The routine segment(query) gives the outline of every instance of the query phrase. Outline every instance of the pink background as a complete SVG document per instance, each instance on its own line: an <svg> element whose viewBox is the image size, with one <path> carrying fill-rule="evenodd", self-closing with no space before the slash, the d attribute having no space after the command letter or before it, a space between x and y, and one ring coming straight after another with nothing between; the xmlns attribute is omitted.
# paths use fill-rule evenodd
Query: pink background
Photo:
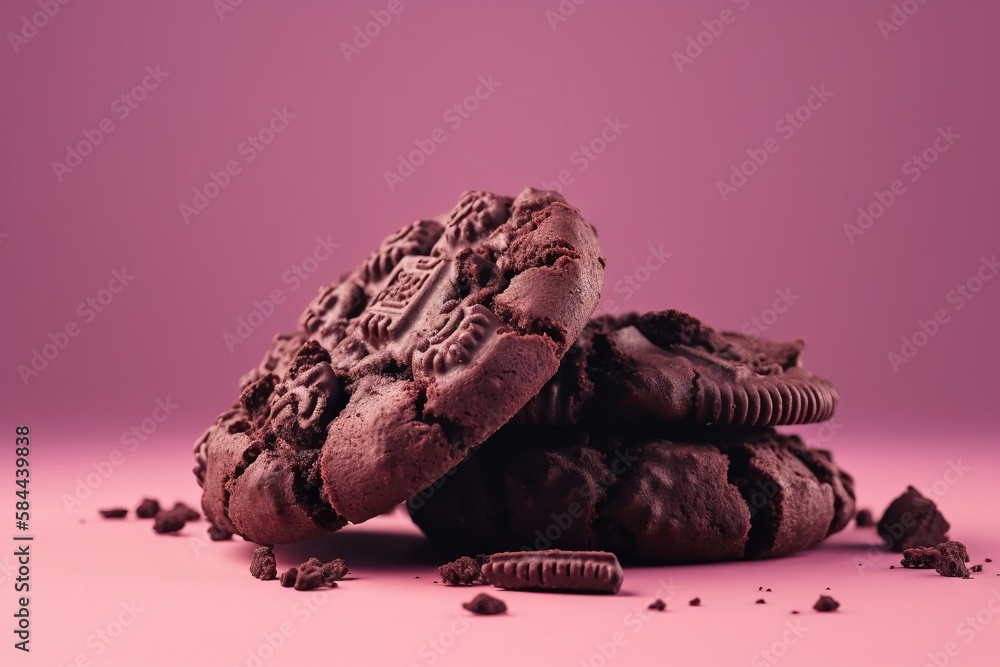
<svg viewBox="0 0 1000 667"><path fill-rule="evenodd" d="M163 542L130 537L129 527L92 525L99 503L130 503L144 493L197 499L188 455L194 438L235 396L237 378L259 360L273 333L290 329L317 288L357 264L383 237L405 223L449 209L463 190L477 188L509 193L571 177L563 192L597 226L608 261L603 312L679 307L720 328L740 329L763 317L769 338L806 337L805 365L838 383L843 402L832 427L798 429L829 447L858 478L862 503L878 510L910 481L929 488L958 457L975 470L947 495L946 514L983 548L996 545L995 522L976 507L995 507L999 280L989 280L959 311L947 295L1000 249L997 200L1000 93L995 31L1000 7L981 2L926 3L885 40L877 22L891 20L893 2L586 2L552 28L558 1L492 3L400 0L401 10L349 63L341 50L386 2L247 2L220 16L210 2L69 3L24 43L0 45L4 93L0 174L0 291L5 319L0 372L4 434L18 422L32 425L40 538L47 537L38 641L50 662L70 662L95 624L132 591L148 585L145 567L120 560L164 555ZM125 664L172 622L202 628L192 642L217 643L211 664L237 663L260 625L232 623L214 603L189 615L174 601L104 664ZM222 599L256 600L262 589L242 573L248 545L222 545L211 567L179 558L159 565L161 593L183 590L183 603L201 605L200 586L216 586ZM423 664L414 651L456 606L434 598L435 611L372 608L349 631L356 651L385 624L415 635L410 643L377 645L379 663ZM736 594L714 574L730 571L753 598L761 572L819 582L827 571L823 553L843 560L864 541L847 535L819 552L784 562L687 569L726 595ZM927 586L893 589L850 620L823 646L843 649L862 627L941 602L935 589L971 584L930 578ZM928 645L908 646L907 664L917 664L989 596L985 587L908 632ZM731 617L705 615L717 636L740 633L727 659L745 664L762 643L741 609ZM65 559L85 553L93 580L84 601L109 591L109 609L71 604L59 578L87 570ZM59 499L117 449L125 462L72 512ZM597 617L566 630L581 641L579 655L562 650L569 634L537 650L576 665L609 624ZM844 228L898 178L906 187L881 218L851 244ZM233 353L222 338L277 288L286 299ZM886 358L941 308L949 321L896 373ZM179 209L232 159L241 172L187 225ZM60 182L51 166L106 118L115 129ZM72 321L79 334L26 386L17 370ZM390 190L384 174L440 128L445 138L406 181ZM765 144L778 149L725 201L716 184ZM903 164L932 145L940 127L960 136L915 183ZM135 279L89 322L77 307L123 269ZM269 122L276 107L296 116L251 162L239 146ZM680 72L673 58L726 10L730 23ZM807 102L814 86L833 93L789 138L775 123ZM525 617L498 620L523 634L552 612L550 599L523 595ZM6 36L41 9L35 1L17 0L0 6L0 27ZM148 67L169 73L124 119L118 98L143 82ZM178 407L131 451L122 435L153 415L159 399ZM338 247L300 284L282 277L316 250L319 236ZM369 574L367 585L389 592L411 574L401 558ZM458 126L446 111L475 92L481 77L499 84ZM610 118L625 126L594 160L581 159L580 147L600 137ZM274 665L336 639L318 626ZM953 662L968 665L997 634L995 626ZM792 306L772 319L776 291L792 292ZM645 272L652 247L672 256L656 271ZM692 631L672 614L666 636L675 639ZM613 619L633 600L600 601ZM859 595L878 589L845 568ZM649 652L664 653L663 633L648 633ZM274 590L275 605L294 605L294 595ZM438 663L469 664L456 650ZM811 583L787 604L815 595ZM626 279L645 281L628 294Z"/></svg>

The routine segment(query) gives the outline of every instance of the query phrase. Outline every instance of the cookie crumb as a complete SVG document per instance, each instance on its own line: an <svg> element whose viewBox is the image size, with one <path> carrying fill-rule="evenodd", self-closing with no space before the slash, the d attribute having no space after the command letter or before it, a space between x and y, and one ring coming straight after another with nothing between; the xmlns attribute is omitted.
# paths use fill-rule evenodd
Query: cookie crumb
<svg viewBox="0 0 1000 667"><path fill-rule="evenodd" d="M442 579L446 584L454 586L467 585L481 585L486 584L480 565L476 559L463 556L452 562L443 565L439 567L439 573Z"/></svg>
<svg viewBox="0 0 1000 667"><path fill-rule="evenodd" d="M174 513L170 511L164 512L161 511L155 518L153 528L156 533L163 534L175 533L184 528L186 521L183 516Z"/></svg>
<svg viewBox="0 0 1000 667"><path fill-rule="evenodd" d="M768 588L764 591L767 592L772 592L772 589L770 588Z"/></svg>
<svg viewBox="0 0 1000 667"><path fill-rule="evenodd" d="M756 600L756 604L766 604L766 600L762 598Z"/></svg>
<svg viewBox="0 0 1000 667"><path fill-rule="evenodd" d="M160 512L161 508L158 500L150 498L144 498L136 508L135 511L136 516L143 519L154 518Z"/></svg>
<svg viewBox="0 0 1000 667"><path fill-rule="evenodd" d="M855 516L855 522L857 527L871 527L875 525L874 517L870 509L865 508L858 510Z"/></svg>
<svg viewBox="0 0 1000 667"><path fill-rule="evenodd" d="M701 604L701 600L699 597L695 597L689 601L689 605L692 606L700 606Z"/></svg>
<svg viewBox="0 0 1000 667"><path fill-rule="evenodd" d="M207 531L211 541L220 541L231 540L234 534L227 530L218 526L213 523L209 527Z"/></svg>
<svg viewBox="0 0 1000 667"><path fill-rule="evenodd" d="M103 517L108 518L114 518L116 519L123 518L127 515L128 509L119 507L113 507L115 508L100 509L99 512Z"/></svg>
<svg viewBox="0 0 1000 667"><path fill-rule="evenodd" d="M965 564L969 559L967 548L963 543L956 541L949 541L938 544L935 548L938 553L934 567L936 572L943 576L965 578L970 578L969 570Z"/></svg>
<svg viewBox="0 0 1000 667"><path fill-rule="evenodd" d="M280 585L283 587L294 587L297 577L298 571L296 567L292 567L281 574L280 581Z"/></svg>
<svg viewBox="0 0 1000 667"><path fill-rule="evenodd" d="M470 612L481 615L493 615L507 612L507 606L503 601L486 594L480 594L474 597L472 601L464 603L462 606Z"/></svg>
<svg viewBox="0 0 1000 667"><path fill-rule="evenodd" d="M185 521L195 521L200 520L201 516L198 511L182 502L177 502L170 511L183 517Z"/></svg>
<svg viewBox="0 0 1000 667"><path fill-rule="evenodd" d="M249 569L252 576L260 580L271 580L277 578L276 560L272 550L265 546L255 549Z"/></svg>
<svg viewBox="0 0 1000 667"><path fill-rule="evenodd" d="M832 612L838 609L840 605L840 603L830 596L821 595L813 607L817 612Z"/></svg>
<svg viewBox="0 0 1000 667"><path fill-rule="evenodd" d="M968 571L976 573L981 573L983 570L983 565L981 564L977 564L970 567Z"/></svg>
<svg viewBox="0 0 1000 667"><path fill-rule="evenodd" d="M663 600L659 598L649 604L647 608L651 610L662 611L666 610L666 604Z"/></svg>
<svg viewBox="0 0 1000 667"><path fill-rule="evenodd" d="M902 559L900 563L904 568L919 569L930 569L934 568L940 551L935 547L914 547L904 550Z"/></svg>
<svg viewBox="0 0 1000 667"><path fill-rule="evenodd" d="M939 511L934 501L922 495L912 484L905 492L893 500L885 511L877 526L878 533L885 541L890 550L900 552L913 547L929 547L946 541L950 525Z"/></svg>

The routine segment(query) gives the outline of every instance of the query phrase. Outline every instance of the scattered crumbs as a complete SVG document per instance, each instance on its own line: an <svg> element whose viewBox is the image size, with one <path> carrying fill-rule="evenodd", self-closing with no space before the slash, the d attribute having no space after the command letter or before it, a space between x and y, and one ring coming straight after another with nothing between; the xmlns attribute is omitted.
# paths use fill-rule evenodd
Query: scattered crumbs
<svg viewBox="0 0 1000 667"><path fill-rule="evenodd" d="M870 527L875 525L874 517L870 509L861 509L856 512L855 521L857 527Z"/></svg>
<svg viewBox="0 0 1000 667"><path fill-rule="evenodd" d="M889 569L895 569L895 566L890 564ZM827 590L829 590L828 588Z"/></svg>
<svg viewBox="0 0 1000 667"><path fill-rule="evenodd" d="M988 563L992 562L992 559L990 558L984 558L985 562Z"/></svg>
<svg viewBox="0 0 1000 667"><path fill-rule="evenodd" d="M479 615L494 615L504 613L507 611L506 605L503 601L486 594L479 594L473 598L473 600L462 605L466 610Z"/></svg>
<svg viewBox="0 0 1000 667"><path fill-rule="evenodd" d="M792 609L791 614L799 614L799 611L795 610L793 610Z"/></svg>
<svg viewBox="0 0 1000 667"><path fill-rule="evenodd" d="M128 509L119 507L113 507L115 508L100 509L99 512L103 517L108 518L123 518L127 515Z"/></svg>
<svg viewBox="0 0 1000 667"><path fill-rule="evenodd" d="M832 612L838 609L840 605L840 603L830 596L821 595L813 607L817 612Z"/></svg>

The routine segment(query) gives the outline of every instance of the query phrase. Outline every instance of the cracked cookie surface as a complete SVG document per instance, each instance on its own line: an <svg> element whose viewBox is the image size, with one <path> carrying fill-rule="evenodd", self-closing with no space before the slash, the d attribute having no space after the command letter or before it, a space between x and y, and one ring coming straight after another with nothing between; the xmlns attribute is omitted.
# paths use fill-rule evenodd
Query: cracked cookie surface
<svg viewBox="0 0 1000 667"><path fill-rule="evenodd" d="M360 267L321 291L303 313L297 332L277 337L261 364L241 379L241 399L212 425L195 445L196 475L203 488L203 506L212 523L262 544L291 542L338 530L348 521L358 523L390 509L459 464L467 451L498 429L556 372L560 358L585 325L600 296L604 265L594 229L557 193L526 189L516 199L483 192L466 192L452 211L435 219L420 220L391 235Z"/></svg>
<svg viewBox="0 0 1000 667"><path fill-rule="evenodd" d="M691 429L626 433L579 427L549 427L508 425L470 455L463 464L407 503L412 517L428 536L465 552L550 549L611 551L623 562L646 564L690 563L779 556L810 547L847 525L854 512L853 479L833 465L828 453L805 447L799 439L762 428L741 433Z"/></svg>
<svg viewBox="0 0 1000 667"><path fill-rule="evenodd" d="M674 310L594 318L564 357L557 373L514 419L518 423L532 424L619 423L673 423L735 427L760 427L817 422L832 417L839 397L833 384L808 372L799 364L804 341L779 342L732 332L716 331L690 315Z"/></svg>

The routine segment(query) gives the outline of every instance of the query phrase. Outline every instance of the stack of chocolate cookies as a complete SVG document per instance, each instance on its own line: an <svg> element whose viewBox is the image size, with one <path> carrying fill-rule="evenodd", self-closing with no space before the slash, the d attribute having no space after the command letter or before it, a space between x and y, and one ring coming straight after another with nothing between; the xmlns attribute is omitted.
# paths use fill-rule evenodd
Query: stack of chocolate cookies
<svg viewBox="0 0 1000 667"><path fill-rule="evenodd" d="M594 229L557 193L527 189L515 198L469 191L450 213L411 224L391 236L359 267L323 289L305 311L295 332L277 337L261 364L241 379L239 399L195 443L196 475L203 488L203 508L214 525L264 545L303 540L369 519L406 501L416 523L431 537L464 552L540 549L607 550L632 563L676 563L779 556L812 546L847 524L854 512L852 479L833 465L828 452L806 448L797 437L777 434L772 426L820 421L832 416L838 398L835 387L798 366L803 342L780 343L714 330L678 310L590 320L602 289L604 262Z"/></svg>

